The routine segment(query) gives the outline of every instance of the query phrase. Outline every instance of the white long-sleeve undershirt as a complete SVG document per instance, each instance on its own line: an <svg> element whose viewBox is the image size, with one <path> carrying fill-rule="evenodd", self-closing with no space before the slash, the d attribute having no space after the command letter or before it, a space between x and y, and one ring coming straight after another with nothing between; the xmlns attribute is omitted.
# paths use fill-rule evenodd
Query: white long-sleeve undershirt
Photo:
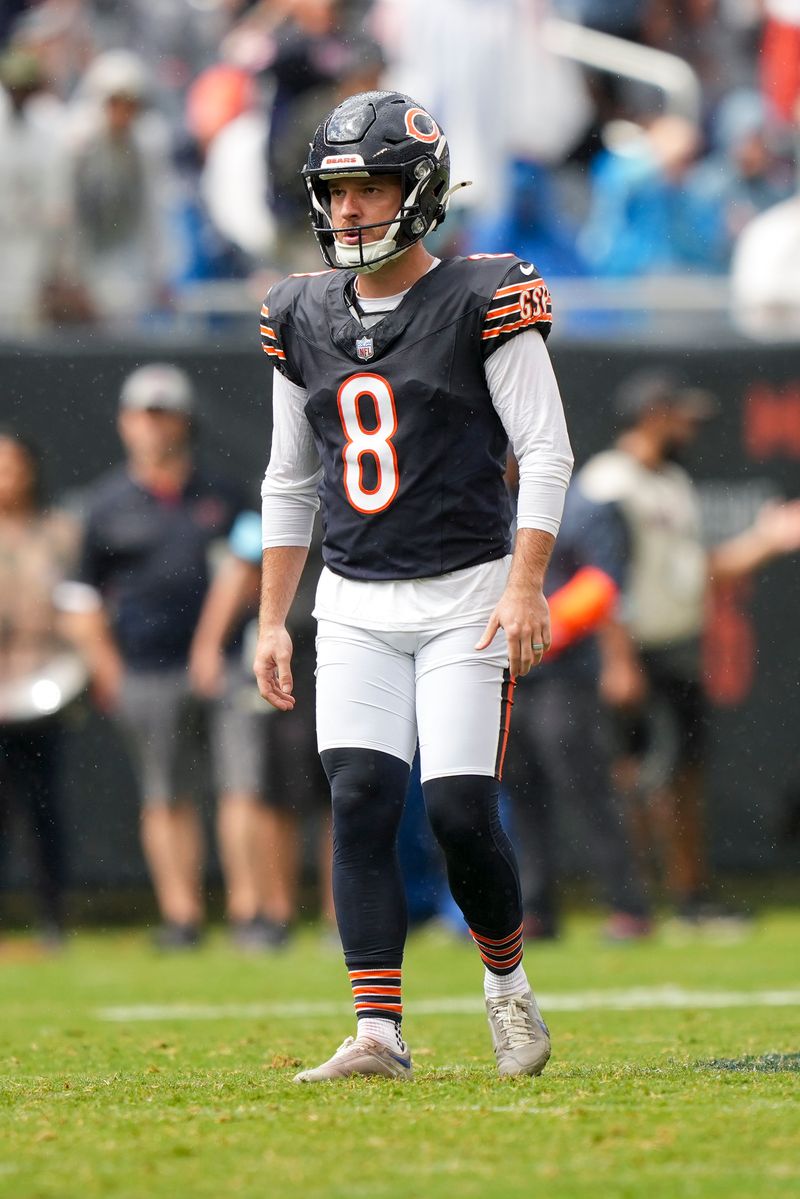
<svg viewBox="0 0 800 1199"><path fill-rule="evenodd" d="M535 528L557 535L573 460L558 387L544 340L536 329L525 330L494 352L486 362L486 378L490 395L519 465L518 528ZM273 432L270 458L262 487L262 527L264 548L279 546L309 546L315 513L319 506L317 489L322 476L321 461L304 411L308 392L275 371L273 387Z"/></svg>

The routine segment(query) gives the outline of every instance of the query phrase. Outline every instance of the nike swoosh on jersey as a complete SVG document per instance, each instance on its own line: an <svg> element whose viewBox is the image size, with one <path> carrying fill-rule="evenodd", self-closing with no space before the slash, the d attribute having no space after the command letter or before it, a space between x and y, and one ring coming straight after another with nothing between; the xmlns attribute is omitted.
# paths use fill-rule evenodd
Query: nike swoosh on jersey
<svg viewBox="0 0 800 1199"><path fill-rule="evenodd" d="M533 264L528 264L526 265L521 265L519 269L521 273L525 275L529 275L533 272L534 268Z"/></svg>

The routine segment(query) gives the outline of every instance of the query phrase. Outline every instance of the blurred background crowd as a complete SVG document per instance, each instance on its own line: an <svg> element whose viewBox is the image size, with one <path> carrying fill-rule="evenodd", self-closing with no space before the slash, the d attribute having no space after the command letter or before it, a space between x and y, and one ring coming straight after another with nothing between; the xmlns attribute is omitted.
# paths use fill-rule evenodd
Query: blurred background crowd
<svg viewBox="0 0 800 1199"><path fill-rule="evenodd" d="M320 113L351 92L387 85L409 92L434 111L451 139L454 178L474 182L458 194L440 247L466 253L514 250L546 265L548 277L626 279L656 276L675 291L694 277L725 279L732 267L746 323L758 325L757 305L791 310L800 295L796 203L800 6L790 0L452 0L193 0L4 0L0 35L0 335L67 323L114 327L245 313L270 276L318 265L297 170ZM764 262L781 262L780 282Z"/></svg>
<svg viewBox="0 0 800 1199"><path fill-rule="evenodd" d="M313 564L295 610L297 714L270 717L253 690L247 634L259 586L260 520L254 508L269 441L269 373L256 355L256 311L271 281L290 271L321 269L298 172L319 117L349 93L394 86L429 106L449 136L455 181L466 180L432 248L439 254L512 251L537 263L556 297L556 356L579 462L550 579L558 644L550 662L521 688L506 784L506 815L521 857L528 938L560 935L561 880L578 862L606 915L605 935L620 941L651 936L660 907L690 925L744 919L720 899L706 832L708 770L722 767L709 736L709 627L717 699L756 703L762 749L793 715L770 716L756 682L758 655L748 611L756 571L786 556L785 575L764 585L766 595L797 585L798 506L779 502L800 456L800 392L792 359L718 356L697 366L712 387L702 391L684 352L701 350L709 308L724 311L725 333L789 344L800 336L800 0L79 0L5 0L0 6L0 538L0 871L14 889L32 882L36 907L12 908L50 944L60 944L69 921L65 898L76 874L118 881L148 870L161 949L194 948L203 937L208 833L231 938L243 951L279 950L309 901L332 939L327 800L313 737ZM441 918L458 930L415 784L399 843L413 921ZM139 845L114 841L122 791L137 798ZM702 494L678 462L698 440L713 483ZM650 365L668 354L680 374L634 371L646 312ZM764 800L750 861L775 839L775 813ZM600 331L601 358L573 358L568 337ZM749 812L739 807L733 856L746 860ZM745 777L763 767L733 755L723 786ZM87 701L104 733L80 731ZM214 826L198 812L197 797L213 800ZM679 333L666 336L665 313L680 313ZM628 329L628 349L613 358L619 329ZM761 673L781 695L778 666ZM784 683L796 700L796 668Z"/></svg>

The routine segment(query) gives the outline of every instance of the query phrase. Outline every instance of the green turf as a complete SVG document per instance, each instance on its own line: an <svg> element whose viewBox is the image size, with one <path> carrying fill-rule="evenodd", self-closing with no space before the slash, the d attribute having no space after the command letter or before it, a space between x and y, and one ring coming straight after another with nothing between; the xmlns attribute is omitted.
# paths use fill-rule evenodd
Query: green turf
<svg viewBox="0 0 800 1199"><path fill-rule="evenodd" d="M475 950L431 931L412 938L405 967L406 1031L416 1058L417 1079L409 1085L368 1079L321 1087L296 1087L290 1080L298 1067L327 1057L349 1030L346 975L338 958L310 928L281 956L255 959L238 956L218 933L199 953L158 959L142 933L81 934L59 958L38 961L23 939L8 941L0 952L0 1198L5 1199L275 1197L339 1199L516 1197L670 1199L680 1196L800 1197L800 1006L548 1012L554 1056L541 1080L501 1080L494 1075L486 1025L480 1014L414 1015L415 1000L475 996L480 977ZM738 943L661 936L651 943L619 948L604 946L592 919L576 919L561 944L530 948L525 961L536 989L553 995L671 985L702 991L758 991L800 988L800 915L775 911ZM219 1016L213 1005L290 1002L298 998L317 1003L342 1001L342 1014L280 1015L249 1011ZM100 1016L110 1006L182 1004L185 1014L214 1017L112 1022Z"/></svg>

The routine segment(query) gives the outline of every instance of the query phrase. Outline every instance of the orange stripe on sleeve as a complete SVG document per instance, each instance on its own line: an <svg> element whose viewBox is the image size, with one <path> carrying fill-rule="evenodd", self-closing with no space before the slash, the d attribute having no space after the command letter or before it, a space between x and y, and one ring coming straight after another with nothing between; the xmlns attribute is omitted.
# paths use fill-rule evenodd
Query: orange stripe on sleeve
<svg viewBox="0 0 800 1199"><path fill-rule="evenodd" d="M552 317L550 313L545 313L537 316L522 319L516 322L512 322L492 330L484 330L481 335L482 340L488 339L511 333L520 328L530 326L542 322L552 324Z"/></svg>
<svg viewBox="0 0 800 1199"><path fill-rule="evenodd" d="M494 293L493 300L500 299L504 297L530 290L534 290L538 287L546 287L541 277L530 279L526 282L512 285L499 289Z"/></svg>
<svg viewBox="0 0 800 1199"><path fill-rule="evenodd" d="M485 323L495 320L500 317L513 313L520 313L520 307L519 302L495 309L490 309L486 314Z"/></svg>

